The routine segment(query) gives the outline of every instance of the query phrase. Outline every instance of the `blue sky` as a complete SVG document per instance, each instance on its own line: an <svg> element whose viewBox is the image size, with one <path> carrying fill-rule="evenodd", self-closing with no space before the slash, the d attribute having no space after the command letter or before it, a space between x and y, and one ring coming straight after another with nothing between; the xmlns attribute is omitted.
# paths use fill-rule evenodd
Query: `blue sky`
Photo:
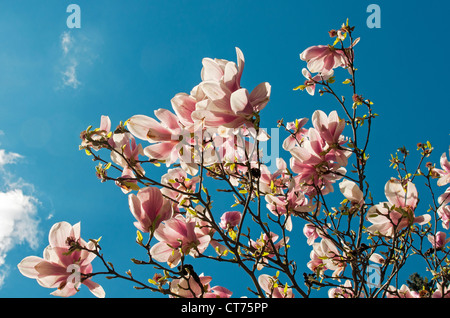
<svg viewBox="0 0 450 318"><path fill-rule="evenodd" d="M90 125L98 125L101 115L109 115L114 125L136 114L153 115L153 109L170 107L170 100L177 92L188 92L200 81L201 59L207 57L235 60L235 46L242 48L246 61L242 84L250 89L265 80L272 85L271 101L264 110L262 127L275 127L277 119L291 120L311 116L315 108L329 112L338 106L329 98L309 95L292 89L304 81L300 71L305 65L298 56L308 46L331 43L327 31L338 27L348 18L361 40L356 49L360 92L375 102L374 109L380 116L376 121L371 141L369 175L374 186L375 201L384 201L383 186L394 173L388 163L389 155L402 145L413 151L417 143L429 140L436 149L431 161L437 162L440 155L449 149L448 109L446 76L449 72L447 12L450 8L447 3L437 1L419 2L372 1L381 7L381 29L371 29L366 26L368 1L249 1L176 1L73 1L49 0L42 2L5 0L0 5L0 150L4 150L0 171L3 183L0 188L4 194L19 189L29 200L21 212L7 220L0 214L0 220L15 230L0 236L0 297L48 297L51 290L40 287L35 281L22 276L15 265L27 255L42 255L51 225L60 221L81 222L82 237L86 239L102 236L103 250L108 259L124 272L133 267L129 259L144 254L134 242L136 232L126 198L114 184L102 184L95 177L94 163L78 149L80 132ZM249 295L230 269L201 265L204 273L213 276L213 285L221 285L233 291L236 297ZM131 283L98 279L105 289L108 297L158 296L133 290ZM68 29L66 8L72 2L81 7L81 29ZM298 250L305 263L309 260L309 248L305 245ZM297 225L291 236L302 237L301 226ZM86 287L77 296L91 297Z"/></svg>

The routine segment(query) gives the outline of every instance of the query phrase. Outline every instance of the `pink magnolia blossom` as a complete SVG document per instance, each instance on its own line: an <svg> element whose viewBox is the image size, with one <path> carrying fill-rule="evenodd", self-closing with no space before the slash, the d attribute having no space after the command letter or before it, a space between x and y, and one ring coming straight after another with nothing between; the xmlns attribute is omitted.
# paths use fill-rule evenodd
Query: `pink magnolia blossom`
<svg viewBox="0 0 450 318"><path fill-rule="evenodd" d="M442 249L449 241L450 243L450 238L446 238L446 233L440 231L435 234L437 235L429 234L427 237L429 241L435 249Z"/></svg>
<svg viewBox="0 0 450 318"><path fill-rule="evenodd" d="M313 243L313 249L310 254L311 259L307 264L308 268L314 272L318 272L321 276L325 270L332 270L333 272L332 277L338 277L343 271L345 269L346 263L342 260L338 250L334 243L329 239L324 238L319 243Z"/></svg>
<svg viewBox="0 0 450 318"><path fill-rule="evenodd" d="M316 209L316 205L310 203L308 199L303 192L296 189L297 188L292 188L285 194L280 195L270 194L265 194L265 199L267 203L266 206L272 214L277 216L286 215L285 227L288 231L292 231L292 225L291 214L305 213L314 211Z"/></svg>
<svg viewBox="0 0 450 318"><path fill-rule="evenodd" d="M227 230L230 228L234 228L235 226L239 225L241 218L242 214L238 211L228 211L230 212L225 212L221 217L219 225L222 229Z"/></svg>
<svg viewBox="0 0 450 318"><path fill-rule="evenodd" d="M250 92L246 89L241 87L240 82L244 65L244 57L240 49L236 48L238 64L220 59L213 60L208 58L203 59L202 82L198 85L198 89L202 91L206 98L196 104L196 109L191 115L191 119L202 121L208 127L217 127L222 126L234 128L239 127L245 124L250 127L254 126L252 122L254 114L262 110L269 101L271 88L269 84L265 82L258 85Z"/></svg>
<svg viewBox="0 0 450 318"><path fill-rule="evenodd" d="M403 284L400 289L397 289L393 286L389 286L386 295L387 298L420 298L420 297L419 293L415 291L411 291L408 286Z"/></svg>
<svg viewBox="0 0 450 318"><path fill-rule="evenodd" d="M129 194L128 198L130 210L137 221L133 223L139 230L147 233L155 231L161 223L161 222L169 219L172 215L172 204L168 199L164 198L159 188L153 187L146 187L140 189L137 194Z"/></svg>
<svg viewBox="0 0 450 318"><path fill-rule="evenodd" d="M286 125L286 129L288 129L291 133L283 142L283 146L282 144L283 149L287 151L291 151L294 147L299 147L302 143L308 132L308 129L304 128L304 125L308 122L308 118L300 118L302 119L298 119L293 122L288 122Z"/></svg>
<svg viewBox="0 0 450 318"><path fill-rule="evenodd" d="M326 230L319 229L318 227L310 223L308 223L304 225L303 232L307 239L307 243L308 245L312 245L314 243L315 239L319 237L323 238L326 233Z"/></svg>
<svg viewBox="0 0 450 318"><path fill-rule="evenodd" d="M123 168L132 167L142 175L146 174L139 162L139 155L143 155L143 149L141 144L137 144L134 137L129 133L116 133L108 140L109 144L113 147L115 151L111 151L111 160L115 163L119 165Z"/></svg>
<svg viewBox="0 0 450 318"><path fill-rule="evenodd" d="M204 81L199 85L207 97L209 102L203 104L202 108L198 104L196 111L191 115L194 119L203 121L207 127L216 127L223 126L233 128L239 127L245 124L249 127L253 126L252 122L254 114L262 110L269 101L271 88L268 83L262 83L255 87L250 94L246 88L241 88L235 91L230 91L225 84L213 81Z"/></svg>
<svg viewBox="0 0 450 318"><path fill-rule="evenodd" d="M232 292L225 288L220 286L211 287L210 284L212 277L200 274L196 280L193 275L189 275L188 278L184 277L177 279L172 280L170 283L170 291L180 297L185 298L231 298Z"/></svg>
<svg viewBox="0 0 450 318"><path fill-rule="evenodd" d="M369 258L370 261L380 264L384 264L386 260L385 259L384 257L377 253L372 253L370 257Z"/></svg>
<svg viewBox="0 0 450 318"><path fill-rule="evenodd" d="M441 283L443 282L438 282L436 287L437 287L435 291L433 293L431 297L434 298L450 298L450 289L448 286L446 287Z"/></svg>
<svg viewBox="0 0 450 318"><path fill-rule="evenodd" d="M153 118L143 115L136 115L131 117L127 123L127 127L134 136L140 139L148 141L153 144L144 148L144 154L150 158L165 161L169 165L175 162L179 157L179 151L184 142L187 143L191 141L187 140L189 135L180 124L176 115L165 109L159 109L155 111L155 116L161 121L159 122Z"/></svg>
<svg viewBox="0 0 450 318"><path fill-rule="evenodd" d="M440 177L438 180L437 184L438 186L442 186L447 184L450 183L450 164L447 158L446 152L441 155L440 162L440 164L442 169L434 169L434 171L438 173Z"/></svg>
<svg viewBox="0 0 450 318"><path fill-rule="evenodd" d="M336 111L331 111L328 117L322 110L315 110L312 116L312 123L314 127L319 133L323 140L330 145L335 144L342 144L344 137L341 135L345 127L345 120L339 118Z"/></svg>
<svg viewBox="0 0 450 318"><path fill-rule="evenodd" d="M66 297L74 295L79 289L80 284L86 285L93 294L98 297L103 298L105 293L102 287L90 279L82 276L92 273L92 267L91 263L96 255L85 250L71 249L71 243L76 243L91 250L95 248L95 243L91 241L87 244L80 236L80 222L73 226L66 222L60 222L53 225L49 233L49 245L45 248L43 258L35 256L30 256L23 259L18 265L18 269L24 276L35 279L42 286L48 288L58 288L51 295Z"/></svg>
<svg viewBox="0 0 450 318"><path fill-rule="evenodd" d="M353 204L361 205L364 204L364 197L363 193L360 189L355 182L348 180L344 180L340 182L339 187L343 195Z"/></svg>
<svg viewBox="0 0 450 318"><path fill-rule="evenodd" d="M161 189L161 192L167 197L173 200L173 202L178 202L180 206L183 202L183 204L189 202L189 193L194 193L196 190L196 186L199 181L199 177L195 176L191 178L189 178L185 170L181 168L175 168L173 169L169 169L166 174L161 177L161 183L168 186Z"/></svg>
<svg viewBox="0 0 450 318"><path fill-rule="evenodd" d="M202 81L210 81L223 82L229 90L234 91L242 87L241 86L240 83L245 63L244 55L240 49L236 47L237 63L229 61L222 59L218 59L204 58L202 61L203 67L201 71L201 75Z"/></svg>
<svg viewBox="0 0 450 318"><path fill-rule="evenodd" d="M397 232L406 227L415 223L422 225L427 223L431 220L431 216L427 214L416 217L414 213L418 200L418 193L414 184L408 181L405 187L401 184L400 180L392 179L385 184L385 194L389 202L383 202L373 206L368 210L367 220L374 224L367 228L369 232L376 235L392 236Z"/></svg>
<svg viewBox="0 0 450 318"><path fill-rule="evenodd" d="M293 292L292 293L292 288L277 286L277 279L272 276L265 274L263 274L258 277L258 283L265 293L267 297L274 298L294 298L295 296Z"/></svg>
<svg viewBox="0 0 450 318"><path fill-rule="evenodd" d="M105 141L108 141L110 135L111 129L111 121L108 116L102 115L100 122L100 127L93 130L89 130L89 139L92 139L87 141L87 132L83 131L80 137L82 139L81 148L88 147L96 151L103 147L97 143Z"/></svg>
<svg viewBox="0 0 450 318"><path fill-rule="evenodd" d="M446 229L449 229L450 221L450 186L443 194L438 197L439 208L438 208L437 212L442 222L442 226Z"/></svg>
<svg viewBox="0 0 450 318"><path fill-rule="evenodd" d="M192 113L195 111L197 102L196 96L185 94L187 93L177 93L171 100L171 104L174 111L177 116L180 123L184 128L190 131L195 130L194 125L194 121L192 118Z"/></svg>
<svg viewBox="0 0 450 318"><path fill-rule="evenodd" d="M196 227L197 222L195 218L185 217L179 214L165 221L155 230L154 235L159 242L153 245L150 251L151 254L154 259L160 262L167 262L169 266L174 267L178 265L181 259L182 255L190 254L194 257L198 255L198 252L202 253L208 246L211 240L210 235L204 233L200 228Z"/></svg>
<svg viewBox="0 0 450 318"><path fill-rule="evenodd" d="M337 161L335 153L333 152L322 138L316 129L310 128L308 131L307 137L303 142L302 147L295 147L290 150L292 156L290 160L290 165L292 172L298 174L294 177L298 183L305 183L311 187L311 192L316 191L312 186L320 187L323 194L326 194L333 191L332 184L339 180L346 173L346 169L340 165Z"/></svg>
<svg viewBox="0 0 450 318"><path fill-rule="evenodd" d="M344 284L342 286L329 289L328 294L329 298L350 298L363 297L362 293L358 296L355 296L355 294L352 288L352 283L350 280L346 280Z"/></svg>
<svg viewBox="0 0 450 318"><path fill-rule="evenodd" d="M133 170L127 167L124 167L121 175L115 182L116 185L121 188L122 192L126 194L130 192L134 189L138 189L137 180Z"/></svg>
<svg viewBox="0 0 450 318"><path fill-rule="evenodd" d="M283 189L287 188L288 184L289 184L290 178L288 174L287 165L285 161L281 158L276 158L276 164L277 170L271 173L269 169L266 165L262 164L260 167L259 190L264 193L273 193L278 194L282 193Z"/></svg>
<svg viewBox="0 0 450 318"><path fill-rule="evenodd" d="M306 79L303 85L303 86L312 97L315 93L315 91L316 83L319 82L327 80L331 77L333 76L334 72L333 70L327 73L322 74L318 74L313 77L309 71L305 68L302 69L302 74ZM297 89L301 87L300 85L299 87L295 89Z"/></svg>
<svg viewBox="0 0 450 318"><path fill-rule="evenodd" d="M345 67L347 63L345 55L343 51L335 48L329 45L320 45L316 46L312 46L303 51L300 55L300 59L307 62L307 66L310 72L315 73L328 74L334 69L338 67Z"/></svg>

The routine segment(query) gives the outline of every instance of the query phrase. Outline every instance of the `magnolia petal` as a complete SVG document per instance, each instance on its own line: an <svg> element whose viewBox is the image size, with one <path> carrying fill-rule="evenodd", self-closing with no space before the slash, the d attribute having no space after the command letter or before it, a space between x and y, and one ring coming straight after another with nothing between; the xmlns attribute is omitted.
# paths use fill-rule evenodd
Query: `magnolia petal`
<svg viewBox="0 0 450 318"><path fill-rule="evenodd" d="M29 256L27 257L26 257L17 265L19 270L21 274L27 277L35 279L38 277L39 273L35 268L36 265L43 261L43 259L39 257L35 256Z"/></svg>
<svg viewBox="0 0 450 318"><path fill-rule="evenodd" d="M231 108L233 112L237 114L241 112L245 112L248 113L248 101L249 95L247 89L243 88L241 88L231 94L230 101Z"/></svg>
<svg viewBox="0 0 450 318"><path fill-rule="evenodd" d="M96 283L89 279L87 279L83 281L83 284L87 286L93 295L94 295L99 298L104 298L105 296L105 292L102 286L97 283Z"/></svg>

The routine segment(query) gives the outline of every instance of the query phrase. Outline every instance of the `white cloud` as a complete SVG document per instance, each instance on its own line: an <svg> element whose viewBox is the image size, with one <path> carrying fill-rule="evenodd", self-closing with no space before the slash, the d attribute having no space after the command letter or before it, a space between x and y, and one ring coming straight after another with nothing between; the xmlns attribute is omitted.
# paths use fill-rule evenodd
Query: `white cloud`
<svg viewBox="0 0 450 318"><path fill-rule="evenodd" d="M100 34L94 30L79 32L79 29L64 30L60 35L58 40L60 57L56 64L58 85L54 88L59 89L68 88L77 89L83 86L87 79L87 75L92 71L94 63L98 62L100 58L98 51L103 42Z"/></svg>
<svg viewBox="0 0 450 318"><path fill-rule="evenodd" d="M2 181L6 185L4 189L0 190L0 287L1 287L8 272L9 265L6 262L7 254L17 245L26 243L33 249L38 247L38 243L39 229L38 230L39 219L37 216L37 208L39 201L31 195L25 193L24 191L27 186L32 188L32 185L26 184L19 178L13 176L4 169L4 165L16 163L18 159L23 157L19 154L7 152L0 148L0 170Z"/></svg>
<svg viewBox="0 0 450 318"><path fill-rule="evenodd" d="M65 55L67 55L72 45L72 39L69 32L66 31L65 33L64 31L61 37L61 46Z"/></svg>
<svg viewBox="0 0 450 318"><path fill-rule="evenodd" d="M63 71L61 72L62 76L62 82L63 86L67 86L76 89L81 83L77 77L77 69L79 57L78 50L76 50L75 41L72 35L67 31L62 33L60 42L63 54L62 65Z"/></svg>
<svg viewBox="0 0 450 318"><path fill-rule="evenodd" d="M81 83L80 82L77 78L77 76L76 69L77 65L76 61L72 61L72 63L71 64L67 66L66 70L62 73L63 75L63 85L68 86L76 89Z"/></svg>
<svg viewBox="0 0 450 318"><path fill-rule="evenodd" d="M16 153L6 153L6 151L2 149L0 149L0 167L1 169L4 165L9 164L16 162L17 159L22 158L22 156Z"/></svg>

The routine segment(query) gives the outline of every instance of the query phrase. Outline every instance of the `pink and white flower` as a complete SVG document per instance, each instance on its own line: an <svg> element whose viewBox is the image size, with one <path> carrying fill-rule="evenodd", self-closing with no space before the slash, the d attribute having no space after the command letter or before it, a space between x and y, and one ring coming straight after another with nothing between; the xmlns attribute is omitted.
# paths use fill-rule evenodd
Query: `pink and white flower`
<svg viewBox="0 0 450 318"><path fill-rule="evenodd" d="M332 277L337 277L344 271L346 264L342 258L336 246L330 239L324 238L318 243L313 243L313 249L310 254L311 259L307 265L309 269L322 275L324 271L329 270L333 271Z"/></svg>
<svg viewBox="0 0 450 318"><path fill-rule="evenodd" d="M446 233L440 231L435 234L436 235L430 234L427 237L430 243L432 244L433 248L438 249L436 250L442 249L449 241L450 243L450 236L449 238L445 237L447 236Z"/></svg>
<svg viewBox="0 0 450 318"><path fill-rule="evenodd" d="M128 195L130 211L137 220L134 224L137 229L146 233L155 231L162 222L171 218L173 213L171 201L163 197L163 196L159 188L153 187L146 187L140 189L137 194L130 194Z"/></svg>
<svg viewBox="0 0 450 318"><path fill-rule="evenodd" d="M310 72L315 73L328 74L334 69L338 67L345 67L347 64L345 55L343 51L329 45L318 45L316 46L312 46L303 51L300 55L300 59L307 62L307 66Z"/></svg>
<svg viewBox="0 0 450 318"><path fill-rule="evenodd" d="M192 119L202 121L208 127L216 127L223 126L231 128L239 127L245 124L249 127L253 127L253 116L264 108L269 101L271 88L267 81L258 85L250 92L246 89L241 87L240 82L245 62L242 52L239 48L236 48L237 60L237 64L223 59L214 59L207 58L203 59L202 81L198 86L198 90L202 91L205 97L202 101L197 103L195 111L192 114Z"/></svg>
<svg viewBox="0 0 450 318"><path fill-rule="evenodd" d="M274 298L294 298L295 296L293 292L292 293L292 288L288 288L287 286L281 287L282 286L277 286L277 279L272 276L265 274L263 274L258 277L258 283L265 293L267 297Z"/></svg>
<svg viewBox="0 0 450 318"><path fill-rule="evenodd" d="M221 217L219 225L222 229L227 230L236 226L239 225L242 216L241 212L237 211L229 211L224 213Z"/></svg>
<svg viewBox="0 0 450 318"><path fill-rule="evenodd" d="M101 286L85 276L93 272L91 263L96 255L86 250L72 248L72 242L91 250L95 249L95 243L91 241L87 244L80 236L80 222L73 226L66 222L60 222L53 225L49 233L49 245L45 248L43 258L35 256L29 256L23 259L18 265L18 269L24 276L35 279L42 286L48 288L56 288L58 289L50 294L63 297L72 296L78 292L80 284L84 284L96 296L102 298L106 295Z"/></svg>
<svg viewBox="0 0 450 318"><path fill-rule="evenodd" d="M445 192L438 197L439 208L438 208L437 212L442 222L442 226L446 229L449 229L450 223L450 186Z"/></svg>
<svg viewBox="0 0 450 318"><path fill-rule="evenodd" d="M127 127L132 134L139 139L146 140L152 144L152 145L145 147L143 151L145 155L152 159L164 161L169 165L175 162L179 157L179 149L183 146L183 142L188 143L190 140L183 140L188 138L189 134L181 127L177 116L171 112L165 109L159 109L155 111L155 116L161 121L159 122L153 118L143 115L136 115L131 117L127 123Z"/></svg>
<svg viewBox="0 0 450 318"><path fill-rule="evenodd" d="M440 177L438 180L437 184L438 186L442 186L447 184L450 183L450 164L447 158L446 152L441 155L440 162L440 164L442 169L434 169L434 171L438 173Z"/></svg>
<svg viewBox="0 0 450 318"><path fill-rule="evenodd" d="M348 200L354 205L356 205L355 204L360 206L365 203L364 202L364 195L360 188L359 188L355 182L346 179L340 182L339 187L342 193L346 198Z"/></svg>
<svg viewBox="0 0 450 318"><path fill-rule="evenodd" d="M212 277L200 274L196 280L193 275L188 275L188 278L184 277L177 279L172 280L170 283L170 291L180 297L185 298L231 298L232 292L225 288L220 286L211 287L210 284Z"/></svg>
<svg viewBox="0 0 450 318"><path fill-rule="evenodd" d="M420 297L419 293L415 291L411 291L408 286L403 284L400 289L398 289L393 286L389 286L386 295L387 298L420 298Z"/></svg>
<svg viewBox="0 0 450 318"><path fill-rule="evenodd" d="M162 262L166 262L169 266L174 267L178 265L181 259L182 255L190 255L194 257L206 250L211 240L210 236L196 226L197 223L195 218L185 217L179 214L165 221L155 230L154 235L159 242L153 245L150 251L153 258L157 261Z"/></svg>
<svg viewBox="0 0 450 318"><path fill-rule="evenodd" d="M414 184L408 181L405 186L402 185L400 180L392 179L385 184L385 194L389 202L383 202L373 206L368 210L367 220L374 224L367 228L369 232L375 235L380 235L392 237L396 233L406 227L415 223L422 225L427 223L431 220L431 216L427 214L416 217L414 213L418 202L418 193Z"/></svg>

